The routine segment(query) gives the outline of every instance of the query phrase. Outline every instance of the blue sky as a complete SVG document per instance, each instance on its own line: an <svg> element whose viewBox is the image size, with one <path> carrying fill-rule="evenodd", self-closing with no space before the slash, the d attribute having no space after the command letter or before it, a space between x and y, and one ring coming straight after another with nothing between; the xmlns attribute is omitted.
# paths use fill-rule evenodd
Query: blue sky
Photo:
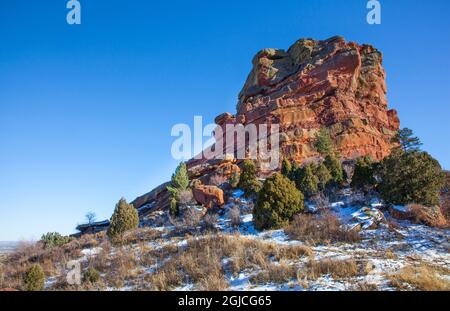
<svg viewBox="0 0 450 311"><path fill-rule="evenodd" d="M450 7L448 0L422 1L382 0L382 25L371 26L366 23L366 0L256 1L244 0L210 1L150 1L80 0L82 7L82 25L71 26L66 23L66 0L31 1L27 0L1 0L0 8L0 241L37 238L46 231L58 231L65 234L73 232L76 224L83 222L85 213L93 210L100 219L109 218L118 199L123 196L130 201L168 179L178 163L170 155L172 125L179 123L192 124L194 115L202 115L206 124L212 122L215 116L226 111L234 112L237 96L251 67L251 59L257 51L265 47L286 48L298 39L304 37L323 39L339 34L352 41L372 44L383 51L387 77L389 106L398 110L403 126L412 128L424 143L424 147L448 169L450 165L448 136L450 132L450 43L448 14Z"/></svg>

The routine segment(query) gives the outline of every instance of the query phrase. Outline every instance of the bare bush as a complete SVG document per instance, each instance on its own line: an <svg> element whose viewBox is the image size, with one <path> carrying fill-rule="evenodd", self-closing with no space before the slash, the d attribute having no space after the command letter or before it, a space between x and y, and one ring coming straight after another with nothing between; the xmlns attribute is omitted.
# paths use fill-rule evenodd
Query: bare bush
<svg viewBox="0 0 450 311"><path fill-rule="evenodd" d="M208 213L203 217L203 225L204 229L208 231L212 231L216 230L216 225L218 220L216 214Z"/></svg>
<svg viewBox="0 0 450 311"><path fill-rule="evenodd" d="M214 174L214 175L210 177L209 182L210 185L213 185L219 187L225 183L228 182L228 178L226 176L219 174Z"/></svg>
<svg viewBox="0 0 450 311"><path fill-rule="evenodd" d="M330 206L330 202L328 196L325 195L321 193L314 196L310 199L311 203L319 210L325 210L329 208Z"/></svg>
<svg viewBox="0 0 450 311"><path fill-rule="evenodd" d="M297 215L291 223L285 228L285 232L293 239L304 241L312 245L327 244L338 242L342 242L353 243L362 240L358 233L358 232L344 228L337 217L329 213L317 214L319 215L301 214Z"/></svg>
<svg viewBox="0 0 450 311"><path fill-rule="evenodd" d="M183 223L185 228L188 229L196 229L199 225L202 217L202 213L195 208L188 208L184 211L183 216Z"/></svg>
<svg viewBox="0 0 450 311"><path fill-rule="evenodd" d="M186 205L193 204L194 202L193 194L191 190L190 189L188 190L184 190L179 192L178 197L178 202L182 205Z"/></svg>
<svg viewBox="0 0 450 311"><path fill-rule="evenodd" d="M239 206L235 205L228 211L228 216L231 222L231 225L236 228L240 226L241 222L241 217L240 219L241 212Z"/></svg>

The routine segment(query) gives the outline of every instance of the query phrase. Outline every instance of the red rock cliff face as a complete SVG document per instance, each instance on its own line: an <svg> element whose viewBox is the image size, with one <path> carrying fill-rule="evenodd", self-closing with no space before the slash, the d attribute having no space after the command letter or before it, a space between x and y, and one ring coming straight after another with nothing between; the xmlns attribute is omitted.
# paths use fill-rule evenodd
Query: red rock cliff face
<svg viewBox="0 0 450 311"><path fill-rule="evenodd" d="M216 118L218 125L224 128L226 124L240 123L245 124L280 123L280 146L283 157L302 162L317 158L318 154L313 145L314 138L319 129L324 127L328 128L339 152L345 159L368 155L380 160L389 155L392 147L391 138L399 128L399 121L396 110L388 110L386 96L385 72L382 66L382 54L372 46L347 42L341 37L335 37L322 41L303 39L299 40L286 51L275 49L264 49L253 58L253 67L239 96L236 116L226 113ZM190 161L191 166L200 161Z"/></svg>

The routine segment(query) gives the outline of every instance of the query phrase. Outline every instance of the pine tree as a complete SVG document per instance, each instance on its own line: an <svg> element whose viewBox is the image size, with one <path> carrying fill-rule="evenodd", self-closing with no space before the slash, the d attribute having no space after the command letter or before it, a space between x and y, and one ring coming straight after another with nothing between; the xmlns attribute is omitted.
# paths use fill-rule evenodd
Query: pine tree
<svg viewBox="0 0 450 311"><path fill-rule="evenodd" d="M393 139L393 142L399 144L403 151L419 151L421 146L423 145L419 138L415 136L412 130L408 128L404 128L400 130L399 130Z"/></svg>
<svg viewBox="0 0 450 311"><path fill-rule="evenodd" d="M329 183L332 179L331 173L330 172L323 162L322 162L318 164L315 169L315 175L317 176L318 180L318 182L319 190L324 191Z"/></svg>
<svg viewBox="0 0 450 311"><path fill-rule="evenodd" d="M244 191L246 197L250 197L258 193L262 187L261 183L257 178L257 168L255 164L252 160L247 159L243 161L239 184L239 188Z"/></svg>
<svg viewBox="0 0 450 311"><path fill-rule="evenodd" d="M296 182L300 173L301 169L297 162L295 161L294 160L291 167L291 171L288 177L290 180Z"/></svg>
<svg viewBox="0 0 450 311"><path fill-rule="evenodd" d="M186 164L183 162L181 163L180 163L176 169L175 173L172 175L171 182L170 186L167 186L167 188L173 197L177 197L180 191L187 190L189 186L189 181L188 172Z"/></svg>
<svg viewBox="0 0 450 311"><path fill-rule="evenodd" d="M357 189L362 190L366 192L371 188L375 186L376 182L374 175L375 175L374 164L373 160L368 156L363 157L359 157L355 165L354 172L352 179L351 186Z"/></svg>
<svg viewBox="0 0 450 311"><path fill-rule="evenodd" d="M324 164L326 166L330 173L332 177L332 182L336 185L337 185L341 184L344 180L344 174L341 162L339 160L334 154L329 154L325 157Z"/></svg>
<svg viewBox="0 0 450 311"><path fill-rule="evenodd" d="M180 194L184 191L187 191L189 186L189 179L188 172L186 164L183 162L178 165L178 166L172 176L170 185L166 187L170 194L171 199L170 200L170 214L174 215L178 214L179 210L178 206Z"/></svg>
<svg viewBox="0 0 450 311"><path fill-rule="evenodd" d="M292 170L292 166L291 162L287 159L285 159L287 158L283 159L282 164L281 172L285 177L289 178L291 174Z"/></svg>
<svg viewBox="0 0 450 311"><path fill-rule="evenodd" d="M381 182L378 188L383 199L392 204L407 204L414 203L432 207L439 204L440 192L445 183L445 176L438 161L425 152L413 151L404 152L400 151L396 151L382 161L379 174L381 178Z"/></svg>
<svg viewBox="0 0 450 311"><path fill-rule="evenodd" d="M301 169L301 173L299 174L298 187L298 188L305 196L309 197L317 193L318 191L318 186L319 182L318 177L314 175L313 171L313 165L311 164L307 164Z"/></svg>
<svg viewBox="0 0 450 311"><path fill-rule="evenodd" d="M45 281L45 275L43 270L41 266L37 264L33 264L26 272L24 278L24 286L26 291L41 291L44 289Z"/></svg>
<svg viewBox="0 0 450 311"><path fill-rule="evenodd" d="M329 131L325 128L321 128L317 134L316 135L315 139L314 146L319 153L323 156L329 155L330 154L334 152L333 142L330 136L330 135Z"/></svg>
<svg viewBox="0 0 450 311"><path fill-rule="evenodd" d="M107 231L108 237L114 242L121 242L123 235L126 231L134 229L138 227L139 223L139 218L137 210L135 209L133 205L127 203L123 197L116 205L115 210L112 216L110 221L110 225Z"/></svg>
<svg viewBox="0 0 450 311"><path fill-rule="evenodd" d="M302 211L304 207L304 199L303 195L296 187L294 183L280 173L276 173L265 181L263 187L258 195L256 204L253 210L253 217L255 226L258 230L269 229L274 229L281 228L286 225L292 219L294 215Z"/></svg>

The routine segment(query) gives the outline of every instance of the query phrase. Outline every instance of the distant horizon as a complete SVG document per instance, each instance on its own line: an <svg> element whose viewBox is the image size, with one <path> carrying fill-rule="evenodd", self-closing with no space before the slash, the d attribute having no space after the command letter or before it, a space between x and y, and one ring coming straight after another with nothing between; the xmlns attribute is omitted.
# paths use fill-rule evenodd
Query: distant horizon
<svg viewBox="0 0 450 311"><path fill-rule="evenodd" d="M168 180L179 162L171 158L171 127L178 123L192 124L194 115L202 115L205 123L213 123L216 116L227 111L234 113L238 95L250 71L253 56L263 48L287 48L300 38L326 39L339 34L349 41L371 44L383 53L383 66L386 71L388 108L397 110L403 127L411 128L424 144L422 148L438 160L444 169L450 170L450 145L445 143L444 134L450 132L450 88L450 41L449 1L441 0L412 3L407 0L382 0L382 25L369 25L366 21L366 0L289 0L278 6L266 0L217 2L201 1L194 4L179 0L126 4L122 1L82 1L82 25L67 25L65 3L17 0L0 2L0 34L2 41L0 52L0 151L0 195L3 200L0 210L0 240L15 242L39 239L45 232L59 232L65 235L72 234L89 211L96 213L98 221L109 219L118 200L124 196L129 202Z"/></svg>

